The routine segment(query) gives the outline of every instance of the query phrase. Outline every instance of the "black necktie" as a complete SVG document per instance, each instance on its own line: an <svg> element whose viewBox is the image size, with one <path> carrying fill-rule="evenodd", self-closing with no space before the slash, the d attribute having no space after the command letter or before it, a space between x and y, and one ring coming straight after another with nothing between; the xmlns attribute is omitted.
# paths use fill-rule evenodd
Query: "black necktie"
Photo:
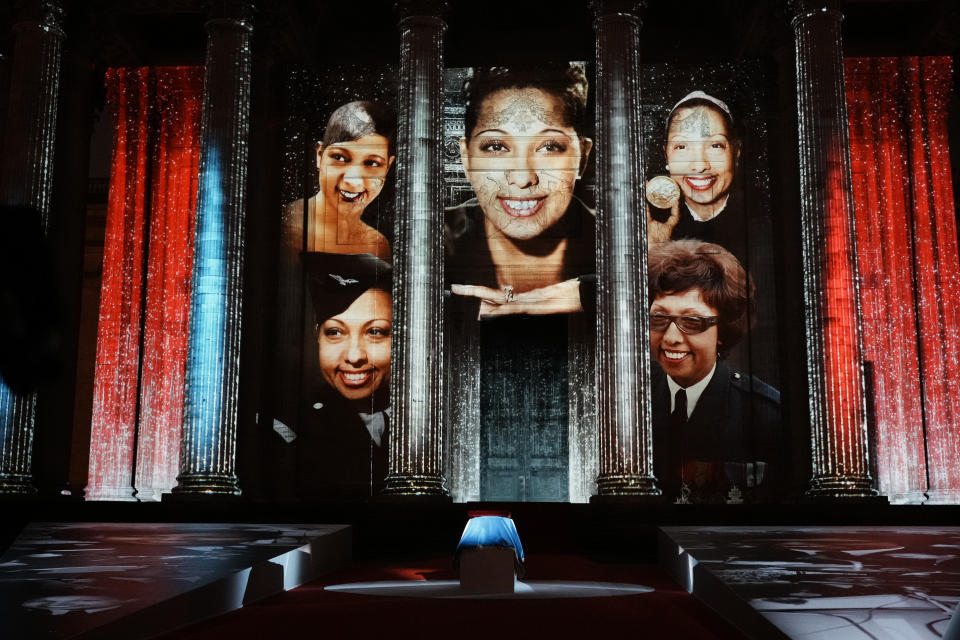
<svg viewBox="0 0 960 640"><path fill-rule="evenodd" d="M685 389L681 388L676 391L674 402L674 408L671 414L671 426L680 427L682 428L687 422L687 399Z"/></svg>
<svg viewBox="0 0 960 640"><path fill-rule="evenodd" d="M674 408L671 414L670 421L671 465L670 472L674 479L683 482L683 452L685 437L684 431L687 420L687 401L685 389L677 389L674 400Z"/></svg>

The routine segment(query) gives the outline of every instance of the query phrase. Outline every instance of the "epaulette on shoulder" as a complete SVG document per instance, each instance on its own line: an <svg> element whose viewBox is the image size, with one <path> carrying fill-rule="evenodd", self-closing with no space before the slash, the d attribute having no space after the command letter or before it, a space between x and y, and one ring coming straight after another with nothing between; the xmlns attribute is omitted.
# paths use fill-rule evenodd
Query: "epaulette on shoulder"
<svg viewBox="0 0 960 640"><path fill-rule="evenodd" d="M731 369L730 374L730 384L746 393L752 393L779 405L781 401L781 394L777 389L766 383L754 376L749 376Z"/></svg>

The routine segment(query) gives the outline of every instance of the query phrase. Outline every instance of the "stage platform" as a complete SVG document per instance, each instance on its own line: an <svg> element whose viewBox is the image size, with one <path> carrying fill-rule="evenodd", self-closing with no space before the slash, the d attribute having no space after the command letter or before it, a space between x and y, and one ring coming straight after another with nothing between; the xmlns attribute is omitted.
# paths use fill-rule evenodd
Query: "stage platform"
<svg viewBox="0 0 960 640"><path fill-rule="evenodd" d="M660 566L748 638L941 638L960 596L960 526L960 508L952 506L892 506L875 504L671 505L632 501L585 504L456 504L413 500L359 504L329 503L259 503L249 500L160 503L91 503L37 499L0 502L6 516L0 524L0 617L14 638L144 637L147 628L153 636L307 582L333 568L347 566L389 566L410 557L451 558L471 509L510 510L528 555L580 558L602 567ZM628 573L614 575L617 582L646 584ZM567 580L559 563L549 579ZM589 580L615 581L600 571Z"/></svg>
<svg viewBox="0 0 960 640"><path fill-rule="evenodd" d="M351 529L345 525L263 525L259 524L56 522L28 524L0 560L0 636L7 638L111 638L124 639L155 636L236 609L245 604L309 582L324 573L345 565L351 561Z"/></svg>
<svg viewBox="0 0 960 640"><path fill-rule="evenodd" d="M960 597L960 527L857 527L853 526L783 527L662 527L660 534L660 564L676 581L750 638L809 640L887 640L944 638ZM960 638L960 619L950 631Z"/></svg>

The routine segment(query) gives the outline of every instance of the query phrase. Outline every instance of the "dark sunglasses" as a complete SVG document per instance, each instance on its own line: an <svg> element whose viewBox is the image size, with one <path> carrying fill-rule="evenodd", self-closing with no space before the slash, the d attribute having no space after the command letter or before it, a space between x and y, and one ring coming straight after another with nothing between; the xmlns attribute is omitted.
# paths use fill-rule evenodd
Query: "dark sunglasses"
<svg viewBox="0 0 960 640"><path fill-rule="evenodd" d="M650 313L650 331L662 332L666 331L671 323L675 323L679 330L684 334L693 335L701 333L705 331L719 322L719 317L715 316L709 317L693 315L680 316L657 313Z"/></svg>

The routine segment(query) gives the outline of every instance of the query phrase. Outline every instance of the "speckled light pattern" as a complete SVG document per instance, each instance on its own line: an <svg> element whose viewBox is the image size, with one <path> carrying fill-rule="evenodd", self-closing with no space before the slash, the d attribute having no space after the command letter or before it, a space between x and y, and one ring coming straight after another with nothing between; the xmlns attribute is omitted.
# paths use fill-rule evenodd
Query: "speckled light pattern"
<svg viewBox="0 0 960 640"><path fill-rule="evenodd" d="M60 83L61 49L65 35L63 30L64 8L60 0L44 0L40 5L39 18L17 23L10 86L8 111L0 173L0 201L8 205L29 205L40 212L46 230L49 226L50 202L52 198L56 117ZM36 406L36 394L16 394L0 380L0 494L34 493L32 474L32 452Z"/></svg>
<svg viewBox="0 0 960 640"><path fill-rule="evenodd" d="M199 147L199 124L203 71L201 67L111 68L106 73L107 101L115 128L107 216L94 389L94 402L86 500L130 500L135 493L140 500L157 500L172 488L178 471L183 405L183 392Z"/></svg>
<svg viewBox="0 0 960 640"><path fill-rule="evenodd" d="M113 150L106 224L97 341L88 479L85 496L87 500L133 500L133 454L137 415L138 378L143 294L144 236L148 175L150 164L149 147L151 111L150 68L144 67L136 69L111 69L106 73L107 103L114 121Z"/></svg>
<svg viewBox="0 0 960 640"><path fill-rule="evenodd" d="M252 6L246 1L235 5L236 15L213 17L207 23L208 38L205 70L194 265L189 322L190 331L186 375L184 421L180 468L174 493L238 495L240 491L235 471L243 273L251 74Z"/></svg>
<svg viewBox="0 0 960 640"><path fill-rule="evenodd" d="M960 377L960 328L953 313L960 305L960 273L947 132L947 108L952 85L952 62L949 57L847 58L846 71L858 243L865 358L872 363L878 480L880 490L894 503L934 502L957 503L960 499L960 397L951 385Z"/></svg>
<svg viewBox="0 0 960 640"><path fill-rule="evenodd" d="M142 365L140 370L138 428L134 484L139 500L158 500L174 486L179 469L179 457L183 415L184 383L187 343L200 144L200 118L202 102L203 71L201 67L156 68L158 122L157 141L151 180L150 220L146 277L146 306L144 311Z"/></svg>
<svg viewBox="0 0 960 640"><path fill-rule="evenodd" d="M645 310L649 308L647 284L646 225L641 134L641 100L639 54L640 19L636 13L638 3L596 2L594 27L597 34L596 75L597 169L597 317L598 409L600 455L597 487L599 495L660 495L653 473L652 421L650 394L649 320Z"/></svg>
<svg viewBox="0 0 960 640"><path fill-rule="evenodd" d="M384 494L446 496L443 474L443 319L442 304L443 262L442 121L443 41L446 24L439 16L444 3L400 3L401 54L398 104L397 211L395 220L393 322L391 401L394 421L389 453L389 468Z"/></svg>
<svg viewBox="0 0 960 640"><path fill-rule="evenodd" d="M874 495L868 462L858 286L849 149L839 11L812 2L792 1L797 78L804 307L812 449L812 476L808 490L809 495L828 497L863 497Z"/></svg>

